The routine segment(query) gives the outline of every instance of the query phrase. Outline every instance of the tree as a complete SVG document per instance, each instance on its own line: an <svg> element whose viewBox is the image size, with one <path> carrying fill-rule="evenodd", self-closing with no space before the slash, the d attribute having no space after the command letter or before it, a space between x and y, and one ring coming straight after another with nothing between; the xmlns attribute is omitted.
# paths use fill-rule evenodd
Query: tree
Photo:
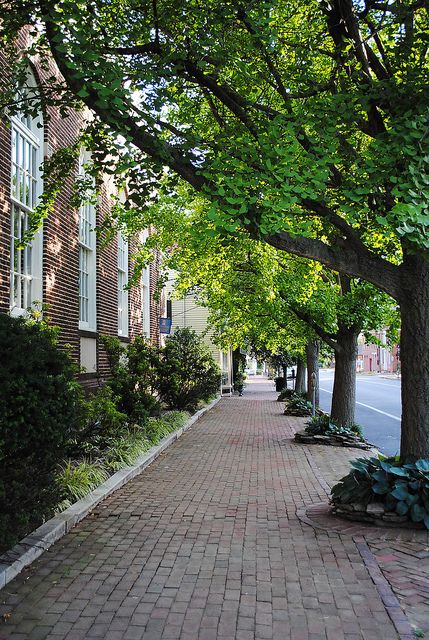
<svg viewBox="0 0 429 640"><path fill-rule="evenodd" d="M426 311L429 301L429 220L427 50L428 10L425 0L398 0L390 3L371 0L287 0L251 2L208 0L203 7L195 0L113 0L107 4L101 0L30 0L3 15L2 32L8 48L21 27L30 23L32 35L28 51L42 56L50 50L66 82L46 74L42 99L64 105L72 92L97 116L90 123L84 140L93 150L94 162L119 176L129 173L130 202L141 206L153 198L153 185L165 176L163 189L174 188L174 174L207 198L215 225L232 234L244 226L252 235L282 250L316 260L336 271L368 281L398 300L401 311L402 424L401 455L405 457L429 457L429 324Z"/></svg>
<svg viewBox="0 0 429 640"><path fill-rule="evenodd" d="M207 236L199 232L199 226L210 227L210 221L204 219L204 210L195 200L183 208L182 216L175 211L165 212L170 207L177 210L177 202L158 204L160 219L175 217L175 232L170 234L165 230L151 237L148 248L174 246L164 261L164 269L174 269L176 273L176 289L180 296L197 286L199 300L212 311L209 318L223 344L237 346L250 342L258 352L293 355L299 358L305 354L308 362L310 394L312 396L311 373L318 373L319 338L335 353L336 363L331 413L333 420L342 425L352 425L355 419L356 363L358 337L363 331L369 340L373 340L372 331L388 326L394 329L398 319L393 300L370 284L337 274L311 261L291 256L286 256L268 245L254 241L244 231L231 238L215 235Z"/></svg>

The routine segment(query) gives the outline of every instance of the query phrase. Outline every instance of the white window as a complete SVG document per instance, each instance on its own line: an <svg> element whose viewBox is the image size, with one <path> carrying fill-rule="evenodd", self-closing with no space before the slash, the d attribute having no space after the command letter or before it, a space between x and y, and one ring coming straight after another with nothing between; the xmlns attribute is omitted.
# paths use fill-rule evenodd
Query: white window
<svg viewBox="0 0 429 640"><path fill-rule="evenodd" d="M118 335L124 336L128 336L129 325L128 318L128 291L126 287L128 283L128 241L120 232L118 235Z"/></svg>
<svg viewBox="0 0 429 640"><path fill-rule="evenodd" d="M142 276L142 330L144 335L149 338L150 336L150 268L149 266L143 269Z"/></svg>
<svg viewBox="0 0 429 640"><path fill-rule="evenodd" d="M81 203L79 211L79 329L96 331L96 234L95 230L96 220L96 215L95 204L91 201ZM82 159L80 172L84 173L83 163Z"/></svg>
<svg viewBox="0 0 429 640"><path fill-rule="evenodd" d="M41 301L43 292L42 281L42 230L38 231L31 242L20 249L20 244L25 238L29 225L29 217L37 204L43 188L40 166L43 160L43 119L41 114L35 117L19 113L11 117L11 133L12 137L11 164L11 267L10 307L12 315L21 315L35 301ZM19 99L34 95L36 83L33 75L29 71L28 78L28 88L24 88L20 93Z"/></svg>
<svg viewBox="0 0 429 640"><path fill-rule="evenodd" d="M150 336L150 266L148 265L142 272L141 282L142 308L142 329L143 335L149 338ZM144 230L141 234L140 239L143 244L148 237L148 231Z"/></svg>

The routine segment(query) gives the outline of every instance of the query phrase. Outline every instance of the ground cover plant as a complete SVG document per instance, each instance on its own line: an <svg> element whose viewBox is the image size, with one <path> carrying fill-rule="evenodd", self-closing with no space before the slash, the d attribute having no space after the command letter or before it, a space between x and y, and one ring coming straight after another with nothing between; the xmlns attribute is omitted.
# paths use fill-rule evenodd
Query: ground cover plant
<svg viewBox="0 0 429 640"><path fill-rule="evenodd" d="M68 459L60 465L56 477L56 482L61 494L61 501L57 508L58 512L64 510L75 501L84 497L112 474L122 468L134 464L136 460L153 446L159 443L164 437L182 427L189 417L189 413L178 411L170 411L159 417L153 417L149 418L144 429L140 429L134 424L121 430L116 436L112 435L103 438L102 445L99 439L85 445L85 458Z"/></svg>
<svg viewBox="0 0 429 640"><path fill-rule="evenodd" d="M294 395L287 401L284 413L286 415L297 416L307 416L311 415L312 411L312 403L310 402L300 395Z"/></svg>
<svg viewBox="0 0 429 640"><path fill-rule="evenodd" d="M429 530L429 461L422 459L412 462L403 464L397 457L389 458L358 458L352 462L352 470L333 487L331 493L331 502L338 514L349 514L357 519L363 514L376 513L382 518L398 521L410 520L414 523L422 523ZM370 506L375 504L382 507L378 512Z"/></svg>
<svg viewBox="0 0 429 640"><path fill-rule="evenodd" d="M354 447L364 449L369 449L373 446L364 438L361 427L356 424L347 425L345 426L337 424L328 414L321 414L313 417L308 421L303 431L298 431L295 435L295 441L307 444L322 444L326 445Z"/></svg>
<svg viewBox="0 0 429 640"><path fill-rule="evenodd" d="M280 393L277 398L277 401L282 402L283 402L290 399L294 396L298 396L305 397L305 394L301 394L295 393L294 389L288 388L287 389L283 389Z"/></svg>
<svg viewBox="0 0 429 640"><path fill-rule="evenodd" d="M357 424L353 424L345 426L339 425L335 423L327 413L322 415L312 417L310 421L306 424L305 431L312 435L327 435L340 434L344 435L349 434L362 438L363 438L362 428Z"/></svg>

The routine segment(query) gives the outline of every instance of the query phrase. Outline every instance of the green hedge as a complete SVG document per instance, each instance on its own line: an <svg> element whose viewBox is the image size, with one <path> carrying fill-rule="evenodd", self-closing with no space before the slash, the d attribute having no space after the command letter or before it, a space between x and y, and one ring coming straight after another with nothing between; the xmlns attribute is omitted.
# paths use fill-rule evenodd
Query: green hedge
<svg viewBox="0 0 429 640"><path fill-rule="evenodd" d="M51 515L60 498L60 489L54 481L57 463L65 457L69 443L76 435L80 413L81 390L75 379L75 369L66 353L57 349L57 336L55 330L41 323L29 323L19 318L12 318L5 314L0 315L0 425L0 548L7 548Z"/></svg>

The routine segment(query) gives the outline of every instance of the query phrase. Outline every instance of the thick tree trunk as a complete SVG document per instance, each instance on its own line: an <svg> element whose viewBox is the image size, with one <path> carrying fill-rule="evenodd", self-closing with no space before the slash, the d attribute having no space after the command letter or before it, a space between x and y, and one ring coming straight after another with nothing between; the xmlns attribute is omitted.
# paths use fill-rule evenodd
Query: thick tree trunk
<svg viewBox="0 0 429 640"><path fill-rule="evenodd" d="M350 328L340 325L337 335L337 348L335 351L335 367L334 382L331 409L331 419L338 424L342 426L354 425L355 417L356 387L356 368L357 342L359 331L354 327Z"/></svg>
<svg viewBox="0 0 429 640"><path fill-rule="evenodd" d="M295 385L295 393L305 393L306 389L305 388L305 377L306 369L305 364L303 358L299 357L297 359L297 367Z"/></svg>
<svg viewBox="0 0 429 640"><path fill-rule="evenodd" d="M401 320L400 358L401 362L402 414L401 437L401 458L414 460L420 458L429 458L429 262L418 256L408 256L404 259L402 283L402 293L400 298Z"/></svg>
<svg viewBox="0 0 429 640"><path fill-rule="evenodd" d="M313 400L313 389L315 389L315 402L317 408L319 405L319 368L318 363L320 348L320 342L317 340L309 340L306 346L307 368L307 398L311 403ZM313 372L315 375L313 378Z"/></svg>

